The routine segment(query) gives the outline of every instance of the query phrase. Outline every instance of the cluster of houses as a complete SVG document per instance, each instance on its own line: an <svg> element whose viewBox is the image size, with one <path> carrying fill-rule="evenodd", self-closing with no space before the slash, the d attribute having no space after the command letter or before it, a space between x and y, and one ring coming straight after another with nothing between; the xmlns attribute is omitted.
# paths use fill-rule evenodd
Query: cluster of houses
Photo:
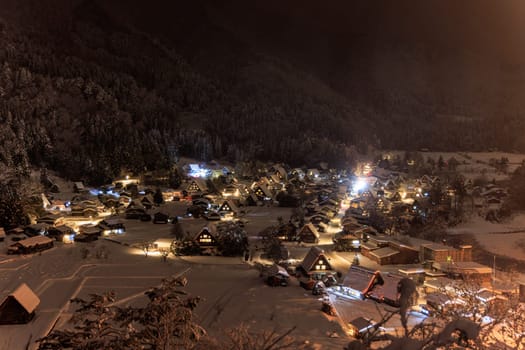
<svg viewBox="0 0 525 350"><path fill-rule="evenodd" d="M438 177L425 175L411 180L406 174L375 167L367 163L361 168L368 168L367 176L362 177L348 176L345 171L330 169L324 163L314 169L291 168L284 164L274 164L258 171L256 176L237 174L230 168L216 164L211 169L194 163L185 166L186 180L179 189L165 189L154 191L141 185L148 179L129 176L114 180L111 185L95 190L86 188L82 182L75 182L73 188L75 195L68 201L50 198L42 194L41 199L47 214L35 219L36 225L49 225L41 230L44 234L66 242L74 240L91 240L99 234L124 233L124 223L109 218L115 214L124 214L126 219L152 220L156 223L167 223L175 219L160 210L152 215L149 211L164 201L180 200L190 201L200 215L209 220L221 220L235 218L248 206L280 205L300 208L303 214L290 218L290 225L281 225L278 234L281 239L315 244L329 225L345 228L337 239L349 249L361 249L361 241L368 236L364 231L372 229L389 233L407 226L416 218L424 220L436 215L448 216L456 198L455 188ZM474 187L471 181L465 181L464 186L466 193L472 196L472 207L485 214L492 213L501 205L506 195L505 190L490 183L483 188ZM410 248L380 241L377 245L380 249L372 249L371 242L362 246L366 254L385 263L402 258L395 251L404 250L410 252ZM390 218L388 225L383 222L375 222L372 212ZM441 189L439 201L431 195L432 191L438 184ZM46 174L45 181L53 186L55 192L60 189ZM338 214L342 208L347 209L345 217L341 220ZM103 219L108 219L106 223L99 224ZM34 228L24 228L25 232ZM412 260L406 256L403 260Z"/></svg>
<svg viewBox="0 0 525 350"><path fill-rule="evenodd" d="M125 221L114 214L121 214L128 220L135 219L157 223L171 223L174 219L161 210L160 203L167 201L189 201L188 214L198 213L208 220L231 221L240 217L245 207L277 205L297 207L301 210L268 234L282 241L302 242L310 245L306 255L292 271L276 264L266 271L267 282L272 285L285 285L292 274L302 279L306 288L315 290L321 281L322 288L330 287L339 294L360 299L371 299L395 307L399 307L399 282L408 276L426 289L428 304L436 309L445 305L450 296L443 293L443 289L453 284L449 278L455 277L464 280L475 280L485 286L494 282L493 269L472 261L472 247L468 245L453 247L445 244L414 239L398 241L395 236L380 233L393 231L375 225L370 214L374 212L394 217L397 223L409 223L415 218L428 218L434 215L448 215L455 200L455 189L438 177L425 175L415 179L408 179L406 175L379 168L370 168L369 176L348 178L345 173L322 166L317 169L292 169L280 163L259 171L256 177L237 176L229 169L222 167L211 171L193 164L188 167L188 178L179 189L148 190L142 186L143 179L127 176L116 180L104 189L89 190L80 182L73 183L75 195L67 201L40 196L46 213L29 226L5 230L0 228L0 240L10 235L12 244L7 247L10 254L29 254L51 248L55 242L92 241L99 237L126 233ZM338 284L334 277L337 273L331 263L331 255L317 246L326 227L331 225L343 229L334 237L337 244L361 254L380 266L393 265L408 265L413 267L400 268L394 273L365 268L354 262ZM26 322L33 317L39 299L23 284L7 298L0 307L0 315L11 322ZM507 195L505 190L491 183L480 189L467 180L463 189L474 198L472 204L481 214L497 210ZM216 223L209 222L190 236L197 254L212 254L217 248L219 237ZM483 289L477 293L483 301L504 299L506 295L501 288L497 293ZM370 321L362 317L353 321L357 334L370 326ZM169 239L153 242L155 249L170 249L173 241ZM430 193L438 184L442 190L438 202ZM213 177L223 177L219 187ZM345 210L344 218L339 215L341 209ZM55 192L59 191L58 186L52 183ZM159 208L154 214L150 214L154 208ZM289 256L284 251L283 260Z"/></svg>
<svg viewBox="0 0 525 350"><path fill-rule="evenodd" d="M496 218L508 194L506 189L489 182L482 186L475 186L472 180L464 179L451 183L438 176L424 175L420 177L410 178L406 175L376 167L371 171L369 176L354 183L355 194L349 205L350 213L361 223L370 223L370 212L393 217L398 224L408 223L415 218L423 222L436 217L449 218L453 210L462 205L461 209L474 212L488 219Z"/></svg>

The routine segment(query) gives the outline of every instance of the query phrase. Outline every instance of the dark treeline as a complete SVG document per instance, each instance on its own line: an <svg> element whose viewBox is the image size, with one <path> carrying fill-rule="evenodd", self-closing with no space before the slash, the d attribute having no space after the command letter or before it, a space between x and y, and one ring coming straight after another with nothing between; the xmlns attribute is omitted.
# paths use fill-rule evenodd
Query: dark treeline
<svg viewBox="0 0 525 350"><path fill-rule="evenodd" d="M490 118L471 118L437 117L438 107L407 95L368 90L366 100L345 96L292 63L261 52L249 46L205 15L196 23L187 18L176 29L194 25L198 27L191 36L192 44L180 38L164 37L112 16L110 11L99 6L97 1L57 1L35 11L31 1L21 1L19 7L10 9L19 15L18 22L6 14L0 25L0 162L24 175L32 164L60 171L67 178L103 183L124 169L135 171L166 169L179 156L188 156L203 160L224 159L235 161L256 159L282 161L295 165L312 165L324 160L335 166L345 165L357 151L363 153L370 147L408 149L430 148L438 150L484 150L490 147L506 150L525 150L522 138L504 137L514 130L522 130L522 121L518 113ZM27 26L20 25L24 18L35 20ZM179 14L174 21L185 18Z"/></svg>

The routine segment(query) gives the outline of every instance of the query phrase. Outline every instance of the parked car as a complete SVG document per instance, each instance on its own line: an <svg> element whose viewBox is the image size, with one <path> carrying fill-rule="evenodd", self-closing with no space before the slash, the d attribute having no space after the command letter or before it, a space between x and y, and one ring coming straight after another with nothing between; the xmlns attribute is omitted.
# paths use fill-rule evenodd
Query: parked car
<svg viewBox="0 0 525 350"><path fill-rule="evenodd" d="M314 287L317 281L313 279L309 278L301 278L299 282L301 287L302 287L307 290L312 290Z"/></svg>
<svg viewBox="0 0 525 350"><path fill-rule="evenodd" d="M282 275L278 274L276 274L274 275L268 276L266 280L267 284L271 286L286 286L288 285L288 281L286 277Z"/></svg>

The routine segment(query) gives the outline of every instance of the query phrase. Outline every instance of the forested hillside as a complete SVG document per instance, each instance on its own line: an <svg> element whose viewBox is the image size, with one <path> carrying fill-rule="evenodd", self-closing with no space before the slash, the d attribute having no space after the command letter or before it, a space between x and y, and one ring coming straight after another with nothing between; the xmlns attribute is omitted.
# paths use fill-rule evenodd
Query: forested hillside
<svg viewBox="0 0 525 350"><path fill-rule="evenodd" d="M431 148L438 150L480 149L524 150L522 110L516 96L500 96L505 90L489 86L483 90L483 79L472 79L477 71L470 73L467 86L460 89L446 76L441 78L438 67L449 69L459 75L470 60L457 61L457 56L473 57L480 62L476 69L486 70L501 79L519 72L520 65L505 64L471 48L462 52L457 46L448 52L441 46L410 45L406 39L386 39L368 26L353 23L350 33L343 30L332 38L334 24L343 27L345 22L359 15L337 18L338 24L310 22L316 9L314 2L306 2L290 26L294 1L281 8L272 2L264 8L231 0L218 5L204 0L189 3L180 1L66 1L0 0L1 31L0 36L0 163L20 174L26 174L31 164L58 170L68 178L103 182L116 175L123 168L138 171L166 168L177 156L189 156L204 160L225 158L232 161L256 159L282 161L297 165L327 161L334 165L344 165L358 151L365 152L368 146L405 149ZM361 5L351 9L339 1L334 6L318 9L321 18L331 11L367 12L369 18L373 9ZM340 50L345 39L349 43L343 55ZM326 38L325 49L318 46Z"/></svg>

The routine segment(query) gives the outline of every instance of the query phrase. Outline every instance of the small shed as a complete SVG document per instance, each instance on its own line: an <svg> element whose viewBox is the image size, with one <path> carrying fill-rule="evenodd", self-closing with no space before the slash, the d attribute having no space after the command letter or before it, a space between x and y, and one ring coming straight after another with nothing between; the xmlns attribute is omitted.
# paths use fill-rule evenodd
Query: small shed
<svg viewBox="0 0 525 350"><path fill-rule="evenodd" d="M174 246L176 241L172 238L160 238L156 240L152 243L152 248L157 251L166 250L170 251L173 247Z"/></svg>
<svg viewBox="0 0 525 350"><path fill-rule="evenodd" d="M25 324L32 320L35 314L35 311L40 302L40 300L36 294L23 282L16 290L7 296L0 306L0 324Z"/></svg>

